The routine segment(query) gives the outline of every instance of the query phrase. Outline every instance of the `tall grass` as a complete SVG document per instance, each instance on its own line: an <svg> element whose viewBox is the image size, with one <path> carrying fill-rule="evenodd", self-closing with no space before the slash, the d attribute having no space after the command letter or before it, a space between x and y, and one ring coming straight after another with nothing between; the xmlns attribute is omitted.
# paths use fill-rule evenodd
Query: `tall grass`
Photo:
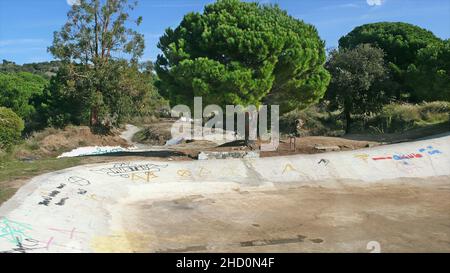
<svg viewBox="0 0 450 273"><path fill-rule="evenodd" d="M373 128L377 131L388 133L394 133L401 132L412 129L440 123L448 122L450 117L450 102L437 101L435 102L426 102L419 104L391 104L384 106L381 112L367 121L367 126Z"/></svg>
<svg viewBox="0 0 450 273"><path fill-rule="evenodd" d="M396 103L385 105L381 111L371 116L353 116L354 121L351 130L354 133L372 133L376 134L391 133L400 133L408 130L449 122L450 125L450 102L439 101L433 102L426 102L418 104ZM340 136L344 134L344 128L343 117L338 111L334 112L327 111L326 106L320 104L301 111L294 111L286 114L280 118L280 132L287 134L292 133L294 129L296 120L301 119L305 124L301 130L300 135L306 136L310 135L317 136Z"/></svg>

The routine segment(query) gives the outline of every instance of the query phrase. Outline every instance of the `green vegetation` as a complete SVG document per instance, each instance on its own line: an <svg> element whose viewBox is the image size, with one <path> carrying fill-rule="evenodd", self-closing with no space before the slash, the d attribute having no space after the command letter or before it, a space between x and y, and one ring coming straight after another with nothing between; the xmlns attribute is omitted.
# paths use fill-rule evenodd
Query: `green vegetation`
<svg viewBox="0 0 450 273"><path fill-rule="evenodd" d="M145 144L156 145L164 145L170 138L171 140L171 135L169 131L165 131L163 132L158 128L146 127L146 128L140 131L133 136L133 141L136 142Z"/></svg>
<svg viewBox="0 0 450 273"><path fill-rule="evenodd" d="M388 78L388 72L383 60L384 54L382 50L371 46L367 44L363 44L351 49L343 49L332 51L326 66L332 77L326 96L332 110L342 110L346 121L346 132L350 132L353 115L367 115L378 112L389 99L388 91L389 89L387 82Z"/></svg>
<svg viewBox="0 0 450 273"><path fill-rule="evenodd" d="M386 61L392 63L396 67L403 70L406 70L410 64L415 63L419 50L428 46L428 45L441 42L441 40L429 31L414 25L398 22L381 22L379 23L368 24L357 27L348 34L339 40L339 46L345 48L354 48L361 44L372 44L384 50L386 54Z"/></svg>
<svg viewBox="0 0 450 273"><path fill-rule="evenodd" d="M20 141L21 137L21 133L24 128L24 123L22 119L10 109L2 107L0 107L0 149L9 149L12 145L16 144Z"/></svg>
<svg viewBox="0 0 450 273"><path fill-rule="evenodd" d="M124 60L110 60L107 64L103 64L95 70L81 66L71 65L64 66L52 80L41 105L42 118L50 125L57 127L63 127L68 124L80 125L100 122L105 126L109 127L113 125L117 126L124 121L132 117L154 115L165 103L158 93L153 84L153 73L148 68L140 69L138 65ZM87 77L77 77L81 73Z"/></svg>
<svg viewBox="0 0 450 273"><path fill-rule="evenodd" d="M450 130L450 102L438 101L433 102L416 104L404 103L391 103L386 105L377 113L367 116L354 115L351 132L355 134L368 134L379 135L397 133L415 132L419 129L426 129L416 133L417 137L429 135L444 132ZM290 134L294 122L299 119L303 121L304 125L299 133L302 136L343 136L345 133L345 125L342 121L340 111L329 111L329 106L325 103L321 103L317 105L300 111L293 111L284 115L280 119L280 131L285 134ZM427 135L427 128L429 131Z"/></svg>
<svg viewBox="0 0 450 273"><path fill-rule="evenodd" d="M416 104L391 104L385 105L380 113L369 120L366 127L371 128L380 133L392 133L401 132L416 128L424 127L435 124L448 123L450 116L450 102L435 101L435 102Z"/></svg>
<svg viewBox="0 0 450 273"><path fill-rule="evenodd" d="M328 105L324 103L320 103L302 110L294 110L280 117L280 132L287 135L291 135L295 133L299 136L330 136L335 137L345 135L345 125L340 118L340 111L329 111ZM303 125L299 131L296 122L297 120L302 120Z"/></svg>
<svg viewBox="0 0 450 273"><path fill-rule="evenodd" d="M421 49L418 54L416 65L411 65L408 70L407 77L408 81L415 89L415 94L418 100L432 101L433 100L445 100L450 101L450 40L446 40L445 42L437 44L431 44L425 48Z"/></svg>
<svg viewBox="0 0 450 273"><path fill-rule="evenodd" d="M410 66L418 63L419 52L428 46L438 46L442 41L431 32L417 26L400 22L381 22L379 23L368 24L357 27L348 34L339 40L339 46L342 48L354 48L361 44L371 44L382 49L386 54L385 59L389 66L395 84L390 85L391 91L396 94L397 99L415 102L419 102L421 98L416 93L415 85L408 80L407 71Z"/></svg>
<svg viewBox="0 0 450 273"><path fill-rule="evenodd" d="M261 5L256 3L248 3L235 0L220 0L215 3L206 6L203 14L195 13L188 13L176 29L167 29L158 46L164 54L158 57L156 68L159 78L158 85L162 94L168 98L173 105L180 103L192 105L194 96L202 96L205 104L229 105L260 105L264 102L271 104L279 104L282 113L317 102L324 94L329 81L329 75L323 66L326 60L324 43L320 38L315 27L294 18L276 6Z"/></svg>
<svg viewBox="0 0 450 273"><path fill-rule="evenodd" d="M42 62L19 65L13 62L7 60L3 60L0 64L0 73L11 73L26 72L41 76L45 78L45 79L49 79L56 74L61 64L59 61Z"/></svg>
<svg viewBox="0 0 450 273"><path fill-rule="evenodd" d="M0 163L0 182L4 182L10 180L23 177L30 177L42 173L49 171L62 169L71 167L77 165L82 160L79 158L66 158L64 159L46 159L35 161L28 162L24 161L4 161Z"/></svg>
<svg viewBox="0 0 450 273"><path fill-rule="evenodd" d="M0 204L1 204L10 198L17 190L21 186L23 182L12 182L22 179L28 179L34 176L45 173L72 167L79 165L81 162L81 158L55 159L46 159L29 162L26 162L14 160L5 160L0 158Z"/></svg>
<svg viewBox="0 0 450 273"><path fill-rule="evenodd" d="M40 96L48 83L43 77L26 72L19 72L17 73L0 73L0 106L11 108L18 115L29 122L35 113L35 108L31 102L32 98Z"/></svg>
<svg viewBox="0 0 450 273"><path fill-rule="evenodd" d="M157 95L153 85L152 72L147 70L141 72L138 62L144 51L144 36L132 28L139 25L142 21L142 16L134 20L129 16L138 3L125 0L111 1L88 0L81 1L79 5L73 5L68 14L68 20L59 32L55 32L53 44L48 50L64 64L52 80L49 92L49 103L47 108L50 112L50 124L60 126L70 123L83 124L87 122L93 127L109 127L117 124L129 115L138 114L145 114L151 111L152 101ZM118 58L119 55L128 57Z"/></svg>

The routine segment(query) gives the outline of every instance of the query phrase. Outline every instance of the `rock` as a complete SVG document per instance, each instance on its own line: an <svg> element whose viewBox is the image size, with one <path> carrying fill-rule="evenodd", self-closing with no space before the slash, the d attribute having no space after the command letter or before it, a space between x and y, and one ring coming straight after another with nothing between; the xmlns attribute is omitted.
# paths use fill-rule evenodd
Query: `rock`
<svg viewBox="0 0 450 273"><path fill-rule="evenodd" d="M167 141L165 145L166 146L170 146L180 144L184 142L186 140L182 137L177 137L179 138L173 138Z"/></svg>
<svg viewBox="0 0 450 273"><path fill-rule="evenodd" d="M198 160L222 159L239 158L259 158L260 154L259 155L259 151L239 151L223 152L207 151L205 152L200 152L198 156Z"/></svg>
<svg viewBox="0 0 450 273"><path fill-rule="evenodd" d="M340 151L340 147L338 146L315 146L315 149L322 151L328 152L333 151Z"/></svg>

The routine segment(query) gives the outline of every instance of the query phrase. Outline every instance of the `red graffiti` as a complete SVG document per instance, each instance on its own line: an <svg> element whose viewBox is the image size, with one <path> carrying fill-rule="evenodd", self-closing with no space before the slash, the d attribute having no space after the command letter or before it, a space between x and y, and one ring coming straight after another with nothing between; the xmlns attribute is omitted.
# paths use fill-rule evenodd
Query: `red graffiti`
<svg viewBox="0 0 450 273"><path fill-rule="evenodd" d="M420 154L410 153L412 154L402 155L385 156L383 157L374 157L371 159L376 161L379 160L397 160L402 160L418 158L422 158L423 156L424 155Z"/></svg>
<svg viewBox="0 0 450 273"><path fill-rule="evenodd" d="M374 157L371 159L376 160L390 160L393 158L389 156L387 157Z"/></svg>

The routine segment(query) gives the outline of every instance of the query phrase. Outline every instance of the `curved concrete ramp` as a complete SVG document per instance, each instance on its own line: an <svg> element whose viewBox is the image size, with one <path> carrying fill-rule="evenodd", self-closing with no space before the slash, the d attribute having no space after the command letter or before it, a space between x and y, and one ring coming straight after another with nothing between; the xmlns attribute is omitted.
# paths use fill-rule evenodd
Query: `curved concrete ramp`
<svg viewBox="0 0 450 273"><path fill-rule="evenodd" d="M267 158L177 162L160 162L156 161L124 162L81 166L36 177L0 208L0 252L59 252L210 251L365 251L365 242L377 234L376 224L385 222L395 230L392 218L399 219L408 214L407 227L397 226L399 234L404 234L404 228L425 225L423 216L439 219L433 234L440 234L435 244L427 243L432 249L424 248L420 235L410 249L405 243L413 239L404 237L387 250L449 251L450 230L449 207L448 197L450 186L450 136L347 152ZM420 214L434 206L416 207L421 197L421 187L427 187L427 182L440 192L435 199L437 210ZM398 198L385 195L389 191L403 193L402 184L413 182L417 200L404 199L405 203L398 203ZM377 210L371 205L380 207L385 202L393 205L378 214L385 218L376 220L367 227L353 225ZM325 205L344 190L357 187L353 194L359 201L352 200L347 208L339 208L347 199ZM379 184L392 188L367 195L360 192ZM313 204L310 199L325 188L336 191L321 194ZM355 232L339 235L338 230L353 228ZM375 196L379 198L368 204L360 201ZM416 212L405 211L414 207ZM365 211L358 211L360 205ZM338 241L345 238L346 242Z"/></svg>

